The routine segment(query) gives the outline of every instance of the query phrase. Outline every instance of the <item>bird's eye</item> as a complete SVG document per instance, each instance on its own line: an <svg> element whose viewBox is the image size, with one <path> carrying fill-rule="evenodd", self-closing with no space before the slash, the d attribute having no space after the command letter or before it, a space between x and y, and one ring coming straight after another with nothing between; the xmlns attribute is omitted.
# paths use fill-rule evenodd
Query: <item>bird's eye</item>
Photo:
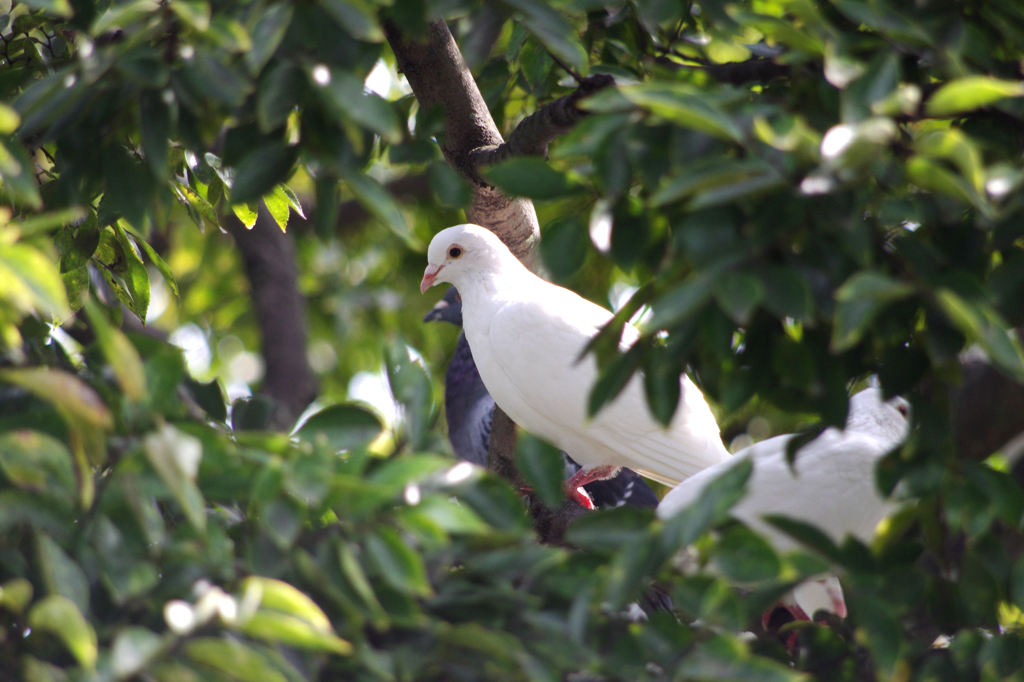
<svg viewBox="0 0 1024 682"><path fill-rule="evenodd" d="M905 402L900 402L896 404L896 408L902 416L907 417L909 413L909 407Z"/></svg>
<svg viewBox="0 0 1024 682"><path fill-rule="evenodd" d="M452 246L448 251L448 256L451 258L459 258L462 254L462 249L457 246Z"/></svg>

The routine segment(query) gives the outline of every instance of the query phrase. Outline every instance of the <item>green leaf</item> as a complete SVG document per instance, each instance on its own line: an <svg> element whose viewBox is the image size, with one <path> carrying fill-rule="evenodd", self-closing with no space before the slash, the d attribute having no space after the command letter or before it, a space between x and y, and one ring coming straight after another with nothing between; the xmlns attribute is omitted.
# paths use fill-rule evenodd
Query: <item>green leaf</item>
<svg viewBox="0 0 1024 682"><path fill-rule="evenodd" d="M764 297L764 287L760 279L748 273L736 270L725 270L715 280L713 286L713 294L720 307L738 324L743 325L748 323L754 309L760 304Z"/></svg>
<svg viewBox="0 0 1024 682"><path fill-rule="evenodd" d="M271 216L282 232L286 232L291 210L291 203L283 188L283 185L279 184L274 186L273 191L263 196L263 200L266 207Z"/></svg>
<svg viewBox="0 0 1024 682"><path fill-rule="evenodd" d="M403 342L399 341L385 347L385 368L389 386L394 399L402 408L402 429L414 448L422 449L427 446L428 435L434 419L433 400L433 387L429 376L421 360L413 357L410 353L410 348Z"/></svg>
<svg viewBox="0 0 1024 682"><path fill-rule="evenodd" d="M349 586L371 613L373 619L380 623L387 623L387 615L376 595L370 582L352 546L344 541L340 541L337 546L338 563L342 574Z"/></svg>
<svg viewBox="0 0 1024 682"><path fill-rule="evenodd" d="M993 362L1001 369L1018 380L1024 380L1024 353L1019 342L1007 324L990 305L981 302L963 298L951 290L943 288L936 292L937 301L952 323L969 339L979 344Z"/></svg>
<svg viewBox="0 0 1024 682"><path fill-rule="evenodd" d="M976 191L966 180L943 165L923 156L914 156L906 162L906 169L909 180L919 187L928 191L946 195L977 207L986 213L990 211L987 203L980 197Z"/></svg>
<svg viewBox="0 0 1024 682"><path fill-rule="evenodd" d="M551 167L543 158L521 156L508 159L484 169L484 177L510 195L528 197L534 199L551 199L571 194L575 190L564 174Z"/></svg>
<svg viewBox="0 0 1024 682"><path fill-rule="evenodd" d="M349 450L364 447L378 437L384 428L378 416L371 410L353 403L344 403L327 407L308 418L294 434L299 437L310 442L325 442L333 451Z"/></svg>
<svg viewBox="0 0 1024 682"><path fill-rule="evenodd" d="M767 580L777 577L782 569L782 565L771 545L758 534L739 524L733 524L721 530L711 555L717 568L727 577L736 582L754 582Z"/></svg>
<svg viewBox="0 0 1024 682"><path fill-rule="evenodd" d="M207 199L197 193L186 184L175 182L172 187L180 202L189 209L190 215L198 227L202 230L204 218L211 226L219 226L219 219L216 211ZM237 210L237 206L232 209Z"/></svg>
<svg viewBox="0 0 1024 682"><path fill-rule="evenodd" d="M128 296L124 296L120 291L119 297L136 315L141 321L145 322L150 300L149 274L144 265L135 240L129 237L120 224L113 225L115 239L120 248L122 258L119 264L123 269L124 281L127 286Z"/></svg>
<svg viewBox="0 0 1024 682"><path fill-rule="evenodd" d="M745 642L736 637L719 634L706 641L700 642L686 657L681 663L679 671L684 679L724 680L757 680L761 682L804 682L808 679L806 675L792 669L788 666L765 657L753 655Z"/></svg>
<svg viewBox="0 0 1024 682"><path fill-rule="evenodd" d="M169 169L168 143L171 138L172 114L174 104L166 102L161 93L152 90L141 93L139 101L139 114L142 149L146 161L157 179L166 179Z"/></svg>
<svg viewBox="0 0 1024 682"><path fill-rule="evenodd" d="M388 190L371 177L362 173L344 169L341 179L357 200L388 228L402 239L412 248L419 248L418 240L411 231L400 207Z"/></svg>
<svg viewBox="0 0 1024 682"><path fill-rule="evenodd" d="M631 102L673 123L731 142L740 143L744 136L742 131L725 112L717 108L700 93L689 87L656 82L624 86L619 88L622 95Z"/></svg>
<svg viewBox="0 0 1024 682"><path fill-rule="evenodd" d="M729 511L744 495L753 467L749 458L737 458L732 465L719 475L704 488L696 500L679 510L669 518L665 519L660 534L659 540L669 551L675 551L691 544L714 523L723 521L728 517Z"/></svg>
<svg viewBox="0 0 1024 682"><path fill-rule="evenodd" d="M843 554L830 537L815 525L806 521L783 515L771 514L762 516L766 522L778 529L805 547L816 552L829 560L841 563L843 559Z"/></svg>
<svg viewBox="0 0 1024 682"><path fill-rule="evenodd" d="M387 488L397 491L443 469L450 468L451 460L447 458L434 455L420 454L412 454L403 456L392 457L373 469L366 477L366 481Z"/></svg>
<svg viewBox="0 0 1024 682"><path fill-rule="evenodd" d="M14 140L8 140L0 139L0 191L14 202L20 203L37 210L42 208L42 201L35 175L35 164L20 143Z"/></svg>
<svg viewBox="0 0 1024 682"><path fill-rule="evenodd" d="M264 8L252 32L252 48L244 52L243 57L250 74L255 75L259 73L271 58L283 39L291 23L293 11L292 5L288 3L275 3Z"/></svg>
<svg viewBox="0 0 1024 682"><path fill-rule="evenodd" d="M110 429L113 425L113 419L110 411L93 389L75 376L57 369L41 367L31 368L8 368L0 369L0 381L20 386L28 390L40 398L54 405L67 419L80 422L99 429Z"/></svg>
<svg viewBox="0 0 1024 682"><path fill-rule="evenodd" d="M242 105L251 89L250 81L235 69L228 65L225 54L202 48L196 48L192 59L185 61L181 73L189 84L203 97L230 107L238 107Z"/></svg>
<svg viewBox="0 0 1024 682"><path fill-rule="evenodd" d="M338 117L350 120L378 134L387 142L399 142L402 136L402 127L394 106L389 102L374 93L365 92L363 81L343 70L328 70L320 63L309 71L310 85L319 96L329 111Z"/></svg>
<svg viewBox="0 0 1024 682"><path fill-rule="evenodd" d="M231 206L232 211L247 230L251 230L258 219L258 206L254 203L238 203Z"/></svg>
<svg viewBox="0 0 1024 682"><path fill-rule="evenodd" d="M274 64L260 80L256 103L257 121L262 132L267 133L283 125L297 103L300 91L300 72L293 63L282 61Z"/></svg>
<svg viewBox="0 0 1024 682"><path fill-rule="evenodd" d="M646 361L643 375L645 392L648 406L655 419L664 426L669 426L676 411L681 393L681 384L678 365L663 348L656 347L651 356Z"/></svg>
<svg viewBox="0 0 1024 682"><path fill-rule="evenodd" d="M249 151L235 168L234 180L230 192L231 204L240 204L258 200L273 189L276 184L287 181L297 157L297 148L278 141L272 141Z"/></svg>
<svg viewBox="0 0 1024 682"><path fill-rule="evenodd" d="M182 650L187 659L220 673L221 677L216 679L251 680L261 682L288 682L288 678L282 673L270 666L269 661L250 645L235 639L222 639L211 637L192 638L183 644ZM197 676L193 669L189 669L189 675ZM164 679L171 680L176 678L172 676Z"/></svg>
<svg viewBox="0 0 1024 682"><path fill-rule="evenodd" d="M43 583L50 594L60 595L71 601L81 613L89 613L89 581L84 571L54 540L41 531L36 533L36 554Z"/></svg>
<svg viewBox="0 0 1024 682"><path fill-rule="evenodd" d="M119 145L109 145L103 152L103 168L106 190L103 199L104 204L108 204L112 210L120 215L138 230L145 230L150 190L148 175L128 152Z"/></svg>
<svg viewBox="0 0 1024 682"><path fill-rule="evenodd" d="M20 122L20 117L17 111L12 107L6 104L0 103L0 135L8 135L16 130Z"/></svg>
<svg viewBox="0 0 1024 682"><path fill-rule="evenodd" d="M261 431L270 429L270 421L276 408L276 402L271 398L263 394L258 394L251 396L247 396L236 399L231 405L231 427L235 432L250 431Z"/></svg>
<svg viewBox="0 0 1024 682"><path fill-rule="evenodd" d="M582 75L586 75L589 68L589 62L586 52L578 40L575 30L562 14L539 0L505 0L505 4L518 11L523 23L546 48L559 58L573 67Z"/></svg>
<svg viewBox="0 0 1024 682"><path fill-rule="evenodd" d="M381 580L400 592L413 596L429 596L432 591L421 556L393 529L388 527L379 527L366 537L366 547L367 557Z"/></svg>
<svg viewBox="0 0 1024 682"><path fill-rule="evenodd" d="M629 542L649 528L652 522L652 510L624 505L613 509L600 509L593 513L582 515L573 520L566 532L566 539L570 544L589 550L612 552L619 550Z"/></svg>
<svg viewBox="0 0 1024 682"><path fill-rule="evenodd" d="M205 32L210 28L211 8L207 2L200 0L177 0L170 7L178 17L184 24L201 33Z"/></svg>
<svg viewBox="0 0 1024 682"><path fill-rule="evenodd" d="M497 529L503 531L523 531L530 526L521 497L507 483L492 476L485 476L458 489L458 497L469 506L487 522Z"/></svg>
<svg viewBox="0 0 1024 682"><path fill-rule="evenodd" d="M170 267L166 262L145 239L139 239L135 242L141 247L149 260L156 268L175 297L179 298L179 293L176 281Z"/></svg>
<svg viewBox="0 0 1024 682"><path fill-rule="evenodd" d="M988 76L976 75L956 79L945 84L931 95L925 105L925 110L928 115L938 117L949 116L987 106L1005 98L1024 96L1024 81L998 79Z"/></svg>
<svg viewBox="0 0 1024 682"><path fill-rule="evenodd" d="M587 225L577 216L564 216L554 220L543 229L540 250L544 263L554 280L564 280L578 271L583 265L587 254L589 239Z"/></svg>
<svg viewBox="0 0 1024 682"><path fill-rule="evenodd" d="M159 430L146 435L143 439L142 445L147 458L183 510L187 519L198 531L203 531L206 525L205 503L201 493L195 483L202 454L202 446L199 440L169 424L164 424Z"/></svg>
<svg viewBox="0 0 1024 682"><path fill-rule="evenodd" d="M764 270L761 277L765 287L765 306L779 317L790 317L799 321L812 321L814 312L813 297L809 286L800 273L786 267L769 267Z"/></svg>
<svg viewBox="0 0 1024 682"><path fill-rule="evenodd" d="M0 607L10 612L21 615L32 599L34 590L31 582L24 578L13 578L0 585Z"/></svg>
<svg viewBox="0 0 1024 682"><path fill-rule="evenodd" d="M332 630L330 622L323 610L307 595L290 584L280 580L257 576L253 576L243 580L241 588L245 599L252 593L261 610L267 609L289 615L302 620L315 629L328 632Z"/></svg>
<svg viewBox="0 0 1024 682"><path fill-rule="evenodd" d="M878 598L875 593L855 588L847 592L846 599L851 623L857 624L857 635L859 640L864 641L873 654L880 674L886 678L891 678L899 662L904 640L904 632L900 622L891 604Z"/></svg>
<svg viewBox="0 0 1024 682"><path fill-rule="evenodd" d="M712 295L712 286L714 281L710 272L704 271L689 278L665 292L654 301L652 318L647 327L653 329L662 329L676 326L685 322L694 316Z"/></svg>
<svg viewBox="0 0 1024 682"><path fill-rule="evenodd" d="M52 320L60 322L71 316L65 288L54 262L36 249L25 244L15 243L4 247L0 252L0 294L22 312L34 311Z"/></svg>
<svg viewBox="0 0 1024 682"><path fill-rule="evenodd" d="M72 467L72 455L62 442L47 434L27 429L18 429L0 433L0 470L10 483L25 490L61 499L65 499L74 493L74 473Z"/></svg>
<svg viewBox="0 0 1024 682"><path fill-rule="evenodd" d="M355 39L367 42L381 42L384 37L378 23L374 6L364 0L323 0L321 4L325 11L343 28Z"/></svg>
<svg viewBox="0 0 1024 682"><path fill-rule="evenodd" d="M277 612L260 610L255 613L241 625L240 630L245 634L251 637L295 647L329 652L341 655L350 655L353 650L351 644L330 631L315 627L303 619Z"/></svg>
<svg viewBox="0 0 1024 682"><path fill-rule="evenodd" d="M50 14L64 18L68 18L72 17L74 13L71 4L68 0L24 0L25 5L32 8L42 10Z"/></svg>
<svg viewBox="0 0 1024 682"><path fill-rule="evenodd" d="M83 668L94 671L98 655L97 638L95 632L72 601L60 595L51 595L36 603L29 613L28 623L31 628L40 632L48 632L59 638Z"/></svg>
<svg viewBox="0 0 1024 682"><path fill-rule="evenodd" d="M146 383L142 361L137 351L124 334L109 323L103 310L91 298L85 301L85 309L101 351L113 370L119 384L127 397L132 400L140 401L146 396Z"/></svg>
<svg viewBox="0 0 1024 682"><path fill-rule="evenodd" d="M906 297L913 292L913 287L876 271L863 270L857 272L845 281L836 291L837 304L834 312L831 346L833 352L842 352L857 344L877 316L889 303Z"/></svg>
<svg viewBox="0 0 1024 682"><path fill-rule="evenodd" d="M561 454L557 448L539 439L523 435L519 438L516 445L515 459L517 468L533 491L548 506L554 508L564 502L563 482L565 470Z"/></svg>
<svg viewBox="0 0 1024 682"><path fill-rule="evenodd" d="M432 190L443 205L453 208L463 208L469 206L473 195L471 186L452 166L445 162L437 160L430 164L427 171Z"/></svg>
<svg viewBox="0 0 1024 682"><path fill-rule="evenodd" d="M692 207L696 209L736 199L749 194L758 189L767 189L781 184L783 180L771 167L759 160L712 159L706 162L683 166L675 177L667 180L651 197L650 201L653 206L663 206L692 196Z"/></svg>
<svg viewBox="0 0 1024 682"><path fill-rule="evenodd" d="M636 346L624 354L615 356L600 372L596 381L589 394L587 407L588 415L592 416L597 414L603 407L613 401L625 387L639 367L641 357Z"/></svg>

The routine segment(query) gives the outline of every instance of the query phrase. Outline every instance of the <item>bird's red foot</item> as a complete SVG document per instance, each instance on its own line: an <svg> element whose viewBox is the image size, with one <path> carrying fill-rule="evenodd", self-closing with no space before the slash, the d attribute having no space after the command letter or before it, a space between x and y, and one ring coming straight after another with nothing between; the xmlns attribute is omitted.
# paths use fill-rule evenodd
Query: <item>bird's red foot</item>
<svg viewBox="0 0 1024 682"><path fill-rule="evenodd" d="M593 502L582 488L589 483L614 477L622 467L610 465L605 465L587 469L581 469L564 482L564 490L568 497L587 509L595 509Z"/></svg>

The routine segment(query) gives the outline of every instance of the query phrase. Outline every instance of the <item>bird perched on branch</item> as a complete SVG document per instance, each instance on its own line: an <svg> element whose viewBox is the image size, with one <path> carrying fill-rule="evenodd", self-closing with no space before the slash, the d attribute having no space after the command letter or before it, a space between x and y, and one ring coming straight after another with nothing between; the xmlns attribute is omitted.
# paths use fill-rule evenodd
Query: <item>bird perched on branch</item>
<svg viewBox="0 0 1024 682"><path fill-rule="evenodd" d="M460 335L446 373L445 384L445 406L450 440L456 456L483 466L487 466L491 428L495 404L483 383L464 335ZM612 508L624 505L653 508L660 502L651 487L640 477L629 469L622 469L615 477L601 481L594 481L583 487L595 508ZM424 322L444 321L462 328L462 306L456 289L452 287L424 318ZM580 470L580 466L562 452L568 477Z"/></svg>
<svg viewBox="0 0 1024 682"><path fill-rule="evenodd" d="M592 417L587 416L587 397L599 374L593 355L582 353L590 340L612 317L612 313L564 288L543 280L526 268L490 230L469 223L444 229L434 236L428 248L428 262L420 286L422 292L440 281L453 284L461 295L465 336L484 384L498 405L517 423L568 453L583 468L565 482L566 493L579 501L578 486L614 476L622 466L670 486L728 457L713 415L698 387L685 375L681 380L679 405L668 428L656 422L647 405L640 375L634 375L617 397ZM627 349L640 337L637 329L628 323L622 332L621 347Z"/></svg>
<svg viewBox="0 0 1024 682"><path fill-rule="evenodd" d="M665 520L696 501L705 487L731 467L748 458L753 466L744 497L730 509L730 514L762 535L779 552L791 551L799 546L797 542L764 520L765 515L787 516L816 526L838 544L850 535L865 543L870 542L877 525L893 508L893 503L882 497L875 484L875 465L880 458L900 445L908 434L909 403L900 397L884 402L880 388L870 386L850 398L847 420L843 430L829 428L797 450L793 466L787 461L787 445L794 434L777 436L755 444L737 453L728 461L715 465L686 480L667 494L658 507L657 515ZM843 618L847 614L842 589L834 576L823 576L803 582L781 604L796 619L808 621L820 607Z"/></svg>

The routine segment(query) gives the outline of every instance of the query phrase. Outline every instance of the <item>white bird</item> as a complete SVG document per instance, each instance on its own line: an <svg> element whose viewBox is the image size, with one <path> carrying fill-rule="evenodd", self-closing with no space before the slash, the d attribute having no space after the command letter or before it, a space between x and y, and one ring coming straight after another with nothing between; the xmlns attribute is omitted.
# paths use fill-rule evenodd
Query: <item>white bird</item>
<svg viewBox="0 0 1024 682"><path fill-rule="evenodd" d="M850 535L865 543L870 542L878 523L892 511L895 503L881 496L875 484L875 465L881 457L901 444L907 437L909 404L900 397L884 402L880 388L869 387L852 396L844 429L829 428L797 451L794 467L790 467L786 455L787 444L794 434L777 436L755 444L735 454L730 460L711 467L688 479L668 493L659 505L656 513L661 519L669 518L694 502L709 483L743 460L749 459L753 466L744 497L729 510L731 515L762 535L779 552L791 551L799 546L797 542L762 519L767 515L782 515L815 525L838 544ZM841 588L834 576L823 576L803 582L783 603L796 618L807 619L820 607L844 617L846 612Z"/></svg>
<svg viewBox="0 0 1024 682"><path fill-rule="evenodd" d="M717 423L699 388L684 374L678 408L668 428L658 423L647 408L641 376L635 374L618 396L592 417L587 416L587 399L599 373L592 354L581 355L585 346L612 317L612 313L564 288L543 280L525 267L489 229L467 223L437 232L428 247L428 262L420 287L422 292L441 281L455 285L462 299L465 335L484 384L498 405L519 425L564 450L583 467L565 483L567 493L582 504L578 486L613 476L622 466L670 486L728 457ZM640 337L637 328L626 324L620 346L627 349Z"/></svg>

